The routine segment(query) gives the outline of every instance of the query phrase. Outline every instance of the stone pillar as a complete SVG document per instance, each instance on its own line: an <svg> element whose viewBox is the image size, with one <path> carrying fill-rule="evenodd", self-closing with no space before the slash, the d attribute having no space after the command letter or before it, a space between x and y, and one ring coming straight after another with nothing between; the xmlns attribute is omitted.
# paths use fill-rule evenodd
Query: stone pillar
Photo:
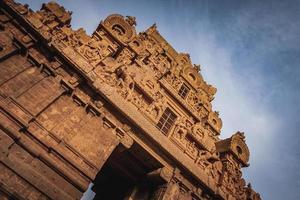
<svg viewBox="0 0 300 200"><path fill-rule="evenodd" d="M174 174L170 171L169 170L168 172L166 168L160 168L162 169L158 171L161 173L155 173L151 172L151 176L152 178L154 174L159 174L160 180L165 180L160 182L153 194L152 199L153 200L192 200L191 191L187 191L182 188L181 189L181 184L179 180L174 175L176 172ZM158 177L157 175L153 177Z"/></svg>
<svg viewBox="0 0 300 200"><path fill-rule="evenodd" d="M160 185L159 185L154 193L153 198L153 200L179 200L180 190L180 189L179 185L175 182L171 181L171 182Z"/></svg>
<svg viewBox="0 0 300 200"><path fill-rule="evenodd" d="M164 167L165 168L161 168L148 174L149 179L157 183L156 189L153 194L152 199L155 200L175 200L179 199L180 189L180 188L177 182L172 179L173 177L173 172Z"/></svg>

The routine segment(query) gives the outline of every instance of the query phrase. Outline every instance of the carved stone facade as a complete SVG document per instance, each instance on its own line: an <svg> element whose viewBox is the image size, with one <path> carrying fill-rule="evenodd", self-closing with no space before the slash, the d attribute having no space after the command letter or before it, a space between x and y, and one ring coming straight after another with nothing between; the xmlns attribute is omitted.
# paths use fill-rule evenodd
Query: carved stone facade
<svg viewBox="0 0 300 200"><path fill-rule="evenodd" d="M244 134L239 131L225 141L219 138L222 126L218 112L212 110L211 102L217 89L204 81L200 73L200 66L192 64L188 54L177 53L159 33L154 25L144 32L137 33L135 29L136 22L134 17L112 14L102 21L92 35L87 35L83 29L73 30L70 25L71 13L54 2L44 4L40 11L34 12L26 5L22 5L11 0L1 1L0 20L0 199L51 199L58 200L79 199L90 183L94 183L93 189L96 194L95 199L170 200L260 200L260 197L242 177L241 167L248 167L249 153Z"/></svg>

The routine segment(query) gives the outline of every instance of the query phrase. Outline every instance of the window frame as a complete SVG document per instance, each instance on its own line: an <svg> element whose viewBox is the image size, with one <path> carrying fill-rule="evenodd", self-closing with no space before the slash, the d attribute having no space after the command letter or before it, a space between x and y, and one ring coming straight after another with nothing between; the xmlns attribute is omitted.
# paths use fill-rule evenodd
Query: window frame
<svg viewBox="0 0 300 200"><path fill-rule="evenodd" d="M190 88L186 83L182 83L182 84L178 92L178 94L181 98L186 99L186 98L188 95L191 89Z"/></svg>
<svg viewBox="0 0 300 200"><path fill-rule="evenodd" d="M156 125L156 128L165 135L168 136L168 135L170 131L174 125L176 120L177 120L178 116L176 115L174 111L172 111L168 106L164 111Z"/></svg>

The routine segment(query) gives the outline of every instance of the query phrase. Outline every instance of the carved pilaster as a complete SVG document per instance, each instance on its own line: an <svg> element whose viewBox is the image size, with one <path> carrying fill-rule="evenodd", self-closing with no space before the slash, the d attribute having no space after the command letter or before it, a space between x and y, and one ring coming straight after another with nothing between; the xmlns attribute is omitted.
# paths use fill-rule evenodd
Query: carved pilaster
<svg viewBox="0 0 300 200"><path fill-rule="evenodd" d="M157 186L155 191L151 200L192 200L192 195L195 190L191 183L188 182L180 173L178 169L175 169L171 175L170 170L167 174L167 179L165 178L164 180L169 182L163 182L159 185ZM166 177L165 173L161 173L163 172L163 170L160 170L153 174L160 174L160 177Z"/></svg>
<svg viewBox="0 0 300 200"><path fill-rule="evenodd" d="M162 184L170 182L171 179L173 174L171 170L165 167L161 168L160 168L147 174L148 180L156 184Z"/></svg>

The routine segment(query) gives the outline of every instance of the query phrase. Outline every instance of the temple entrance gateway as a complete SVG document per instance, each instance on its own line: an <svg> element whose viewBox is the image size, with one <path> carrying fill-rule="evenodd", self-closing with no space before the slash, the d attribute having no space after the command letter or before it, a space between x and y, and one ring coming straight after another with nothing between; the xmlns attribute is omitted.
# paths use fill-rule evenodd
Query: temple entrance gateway
<svg viewBox="0 0 300 200"><path fill-rule="evenodd" d="M162 165L157 161L145 150L137 144L135 144L129 149L124 149L121 145L117 146L106 162L102 168L98 173L94 181L94 185L92 189L96 194L93 200L107 200L105 199L114 200L133 200L137 199L142 200L147 200L151 198L154 191L157 187L159 183L150 178L148 174L162 167Z"/></svg>
<svg viewBox="0 0 300 200"><path fill-rule="evenodd" d="M94 189L96 193L94 200L105 199L123 199L127 197L129 195L135 184L133 180L129 177L119 171L109 164L106 164L97 176L95 184Z"/></svg>
<svg viewBox="0 0 300 200"><path fill-rule="evenodd" d="M164 38L154 25L137 34L135 17L112 14L100 23L92 35L88 35L82 28L75 30L71 27L71 12L54 2L45 3L40 10L35 12L26 5L19 4L13 0L2 0L0 4L0 199L31 200L80 200L84 192L92 185L96 195L95 199L115 200L260 200L259 196L243 178L241 168L249 166L249 150L245 142L244 134L238 131L229 138L225 139L220 138L222 122L218 112L213 110L211 103L217 90L203 79L199 65L193 65L189 54L177 52Z"/></svg>

